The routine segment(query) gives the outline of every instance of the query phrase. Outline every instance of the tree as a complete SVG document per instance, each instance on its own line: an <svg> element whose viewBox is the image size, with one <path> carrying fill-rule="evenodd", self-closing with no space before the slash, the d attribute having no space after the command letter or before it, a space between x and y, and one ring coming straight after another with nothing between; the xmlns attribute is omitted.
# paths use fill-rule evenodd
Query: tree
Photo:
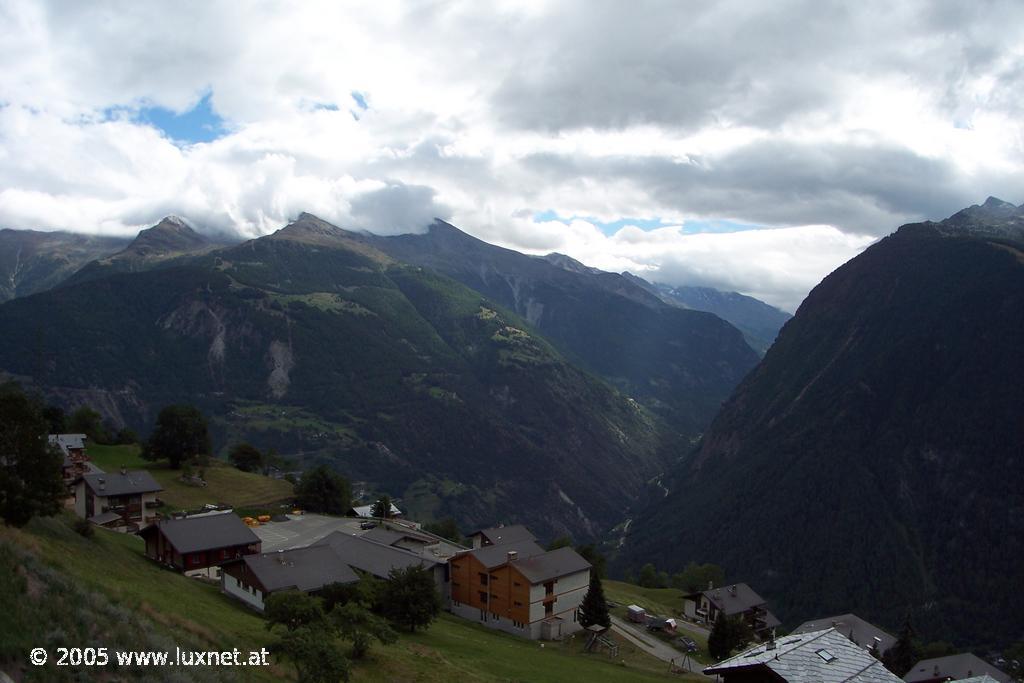
<svg viewBox="0 0 1024 683"><path fill-rule="evenodd" d="M432 572L416 565L400 569L392 569L384 586L382 597L383 611L389 619L413 632L419 627L426 627L437 617L441 609L441 602L434 584Z"/></svg>
<svg viewBox="0 0 1024 683"><path fill-rule="evenodd" d="M47 405L42 410L42 415L49 425L48 434L59 434L68 432L67 424L67 417L63 409L57 406Z"/></svg>
<svg viewBox="0 0 1024 683"><path fill-rule="evenodd" d="M638 585L649 588L655 588L659 587L659 579L657 571L653 564L647 563L641 567L637 580Z"/></svg>
<svg viewBox="0 0 1024 683"><path fill-rule="evenodd" d="M166 459L172 469L180 469L183 463L196 459L200 456L208 454L210 450L210 440L206 420L196 407L188 405L171 405L162 409L158 416L155 429L143 448L142 457L152 461Z"/></svg>
<svg viewBox="0 0 1024 683"><path fill-rule="evenodd" d="M450 517L441 521L429 523L423 526L424 530L458 544L462 543L463 539L456 523L454 519Z"/></svg>
<svg viewBox="0 0 1024 683"><path fill-rule="evenodd" d="M92 441L96 443L108 443L110 439L100 413L87 406L81 406L72 413L67 421L67 426L71 433L84 433Z"/></svg>
<svg viewBox="0 0 1024 683"><path fill-rule="evenodd" d="M340 515L345 513L350 508L350 489L348 481L338 474L330 470L325 465L321 465L304 472L295 489L297 505L304 509L317 512Z"/></svg>
<svg viewBox="0 0 1024 683"><path fill-rule="evenodd" d="M720 611L708 639L708 652L716 660L726 659L734 650L741 648L749 642L753 636L752 630L742 615L728 617Z"/></svg>
<svg viewBox="0 0 1024 683"><path fill-rule="evenodd" d="M882 661L886 668L897 676L902 677L920 660L920 654L915 642L915 633L908 613L905 617L903 626L900 631L896 642L883 654Z"/></svg>
<svg viewBox="0 0 1024 683"><path fill-rule="evenodd" d="M609 629L611 625L610 616L601 581L596 571L591 571L589 588L580 606L579 619L580 624L585 628L593 624L597 624Z"/></svg>
<svg viewBox="0 0 1024 683"><path fill-rule="evenodd" d="M264 456L257 448L246 442L235 444L228 456L229 461L238 469L245 472L254 472L261 471L264 463Z"/></svg>
<svg viewBox="0 0 1024 683"><path fill-rule="evenodd" d="M671 586L689 594L708 589L708 585L721 586L725 581L725 572L720 566L709 563L699 565L694 562L689 562L682 572L677 573L671 577Z"/></svg>
<svg viewBox="0 0 1024 683"><path fill-rule="evenodd" d="M323 627L326 617L321 599L297 590L289 590L272 593L265 602L264 613L267 620L266 628L270 630L279 625L283 626L289 631L307 627Z"/></svg>
<svg viewBox="0 0 1024 683"><path fill-rule="evenodd" d="M604 555L599 552L594 544L589 544L576 547L577 553L592 565L592 573L596 573L599 578L603 579L606 575L606 571L607 561Z"/></svg>
<svg viewBox="0 0 1024 683"><path fill-rule="evenodd" d="M563 535L553 540L546 548L547 551L552 551L560 548L573 546L571 537L567 535Z"/></svg>
<svg viewBox="0 0 1024 683"><path fill-rule="evenodd" d="M58 513L67 494L61 475L63 457L57 449L49 445L47 437L50 425L42 414L42 406L25 395L16 384L0 385L0 516L7 525L21 527L36 515L46 516Z"/></svg>
<svg viewBox="0 0 1024 683"><path fill-rule="evenodd" d="M391 517L391 509L392 503L390 497L386 495L384 495L374 503L371 513L372 516L377 518L384 519Z"/></svg>
<svg viewBox="0 0 1024 683"><path fill-rule="evenodd" d="M299 683L335 683L349 680L350 674L349 662L336 646L333 635L330 631L308 626L284 632L271 646L271 651L282 658L290 660L296 668Z"/></svg>
<svg viewBox="0 0 1024 683"><path fill-rule="evenodd" d="M353 659L362 659L368 651L372 641L376 639L383 644L389 644L397 641L397 634L390 627L385 620L375 615L364 605L356 601L351 601L345 604L336 606L330 613L330 618L340 637L353 643L351 655Z"/></svg>

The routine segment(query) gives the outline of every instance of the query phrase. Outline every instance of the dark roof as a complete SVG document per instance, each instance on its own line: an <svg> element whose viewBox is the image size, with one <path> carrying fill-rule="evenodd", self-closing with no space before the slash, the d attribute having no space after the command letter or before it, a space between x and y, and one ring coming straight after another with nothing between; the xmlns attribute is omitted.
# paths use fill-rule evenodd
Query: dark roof
<svg viewBox="0 0 1024 683"><path fill-rule="evenodd" d="M50 434L48 437L48 442L61 448L65 453L70 449L85 449L86 434Z"/></svg>
<svg viewBox="0 0 1024 683"><path fill-rule="evenodd" d="M541 583L553 579L590 569L592 565L569 546L557 549L522 559L517 558L511 565L533 584Z"/></svg>
<svg viewBox="0 0 1024 683"><path fill-rule="evenodd" d="M220 548L261 543L260 538L234 513L224 513L163 520L142 530L143 535L151 529L158 529L179 553L188 553Z"/></svg>
<svg viewBox="0 0 1024 683"><path fill-rule="evenodd" d="M121 520L121 515L115 512L104 512L106 513L101 513L89 518L88 521L101 526L117 520Z"/></svg>
<svg viewBox="0 0 1024 683"><path fill-rule="evenodd" d="M767 669L772 673L765 678L795 683L900 683L900 679L890 672L868 652L850 642L848 637L831 628L821 631L787 636L776 639L774 649L763 643L705 669L704 674L709 675L737 671L759 672Z"/></svg>
<svg viewBox="0 0 1024 683"><path fill-rule="evenodd" d="M536 537L523 525L510 525L508 526L497 527L480 530L470 535L471 536L481 535L494 545L500 545L506 543L524 541L534 541Z"/></svg>
<svg viewBox="0 0 1024 683"><path fill-rule="evenodd" d="M415 566L431 567L444 561L425 558L418 553L369 540L361 536L350 535L336 530L320 541L317 545L327 545L332 548L341 561L353 568L385 579L391 570Z"/></svg>
<svg viewBox="0 0 1024 683"><path fill-rule="evenodd" d="M378 526L361 535L361 537L368 540L372 540L385 545L392 545L406 539L425 545L431 545L439 542L443 540L424 533L412 530L399 530Z"/></svg>
<svg viewBox="0 0 1024 683"><path fill-rule="evenodd" d="M514 550L517 554L517 560L521 561L526 558L543 554L546 551L531 539L514 542L507 542L500 545L491 545L468 551L472 556L489 569L502 565L507 561L507 553Z"/></svg>
<svg viewBox="0 0 1024 683"><path fill-rule="evenodd" d="M871 649L874 645L874 638L879 638L879 650L883 653L896 642L896 638L878 627L853 614L844 614L836 616L821 618L808 621L794 629L792 633L797 634L821 630L833 627L846 636L853 642L866 649Z"/></svg>
<svg viewBox="0 0 1024 683"><path fill-rule="evenodd" d="M284 551L245 556L241 559L268 592L294 588L303 591L313 591L333 583L352 583L359 580L358 575L345 563L341 560L329 545L315 545Z"/></svg>
<svg viewBox="0 0 1024 683"><path fill-rule="evenodd" d="M149 472L141 470L139 471L130 471L125 474L115 473L96 473L86 474L81 477L87 486L96 494L102 496L115 496L132 495L152 492L163 491L162 486L158 484Z"/></svg>
<svg viewBox="0 0 1024 683"><path fill-rule="evenodd" d="M911 683L918 681L926 681L938 678L964 679L974 676L987 675L1003 683L1009 683L1012 678L992 665L971 653L963 653L919 661L904 677L904 681Z"/></svg>
<svg viewBox="0 0 1024 683"><path fill-rule="evenodd" d="M706 596L717 609L722 611L728 616L743 613L755 607L761 607L765 606L765 601L745 583L739 583L731 585L704 591L685 597L694 597L700 595Z"/></svg>

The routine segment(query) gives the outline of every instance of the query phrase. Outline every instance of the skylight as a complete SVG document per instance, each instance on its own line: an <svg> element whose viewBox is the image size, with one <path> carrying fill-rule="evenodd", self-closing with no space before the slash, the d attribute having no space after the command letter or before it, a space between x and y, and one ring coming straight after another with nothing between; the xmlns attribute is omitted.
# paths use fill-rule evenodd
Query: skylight
<svg viewBox="0 0 1024 683"><path fill-rule="evenodd" d="M815 652L819 657L827 663L831 663L833 661L838 658L834 654L829 651L825 649L820 649Z"/></svg>

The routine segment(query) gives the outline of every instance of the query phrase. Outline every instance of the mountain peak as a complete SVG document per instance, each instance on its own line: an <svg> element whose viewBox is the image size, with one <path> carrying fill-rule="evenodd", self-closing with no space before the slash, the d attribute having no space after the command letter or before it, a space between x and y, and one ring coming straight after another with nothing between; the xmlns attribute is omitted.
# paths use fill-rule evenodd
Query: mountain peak
<svg viewBox="0 0 1024 683"><path fill-rule="evenodd" d="M556 252L552 252L540 258L544 259L550 263L570 272L597 274L602 273L599 269L587 266L581 262L567 255Z"/></svg>
<svg viewBox="0 0 1024 683"><path fill-rule="evenodd" d="M171 215L164 218L154 226L140 231L135 239L126 250L141 256L191 251L207 246L211 243L210 239L198 233L181 217Z"/></svg>
<svg viewBox="0 0 1024 683"><path fill-rule="evenodd" d="M981 205L976 204L961 210L949 217L937 223L912 224L900 227L900 231L907 229L909 233L924 228L929 228L947 236L973 236L983 238L996 238L1016 240L1024 240L1024 204L1020 207L990 195Z"/></svg>
<svg viewBox="0 0 1024 683"><path fill-rule="evenodd" d="M310 245L346 249L359 253L381 264L391 263L392 259L366 242L363 235L348 231L307 212L301 212L297 219L263 239L282 240Z"/></svg>

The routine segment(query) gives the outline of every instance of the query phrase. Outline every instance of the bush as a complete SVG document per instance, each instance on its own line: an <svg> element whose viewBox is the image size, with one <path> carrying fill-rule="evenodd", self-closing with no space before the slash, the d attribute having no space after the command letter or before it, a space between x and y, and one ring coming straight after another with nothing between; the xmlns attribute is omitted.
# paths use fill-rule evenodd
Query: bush
<svg viewBox="0 0 1024 683"><path fill-rule="evenodd" d="M75 521L73 525L74 531L85 538L92 538L95 532L93 524L86 519L80 518Z"/></svg>

